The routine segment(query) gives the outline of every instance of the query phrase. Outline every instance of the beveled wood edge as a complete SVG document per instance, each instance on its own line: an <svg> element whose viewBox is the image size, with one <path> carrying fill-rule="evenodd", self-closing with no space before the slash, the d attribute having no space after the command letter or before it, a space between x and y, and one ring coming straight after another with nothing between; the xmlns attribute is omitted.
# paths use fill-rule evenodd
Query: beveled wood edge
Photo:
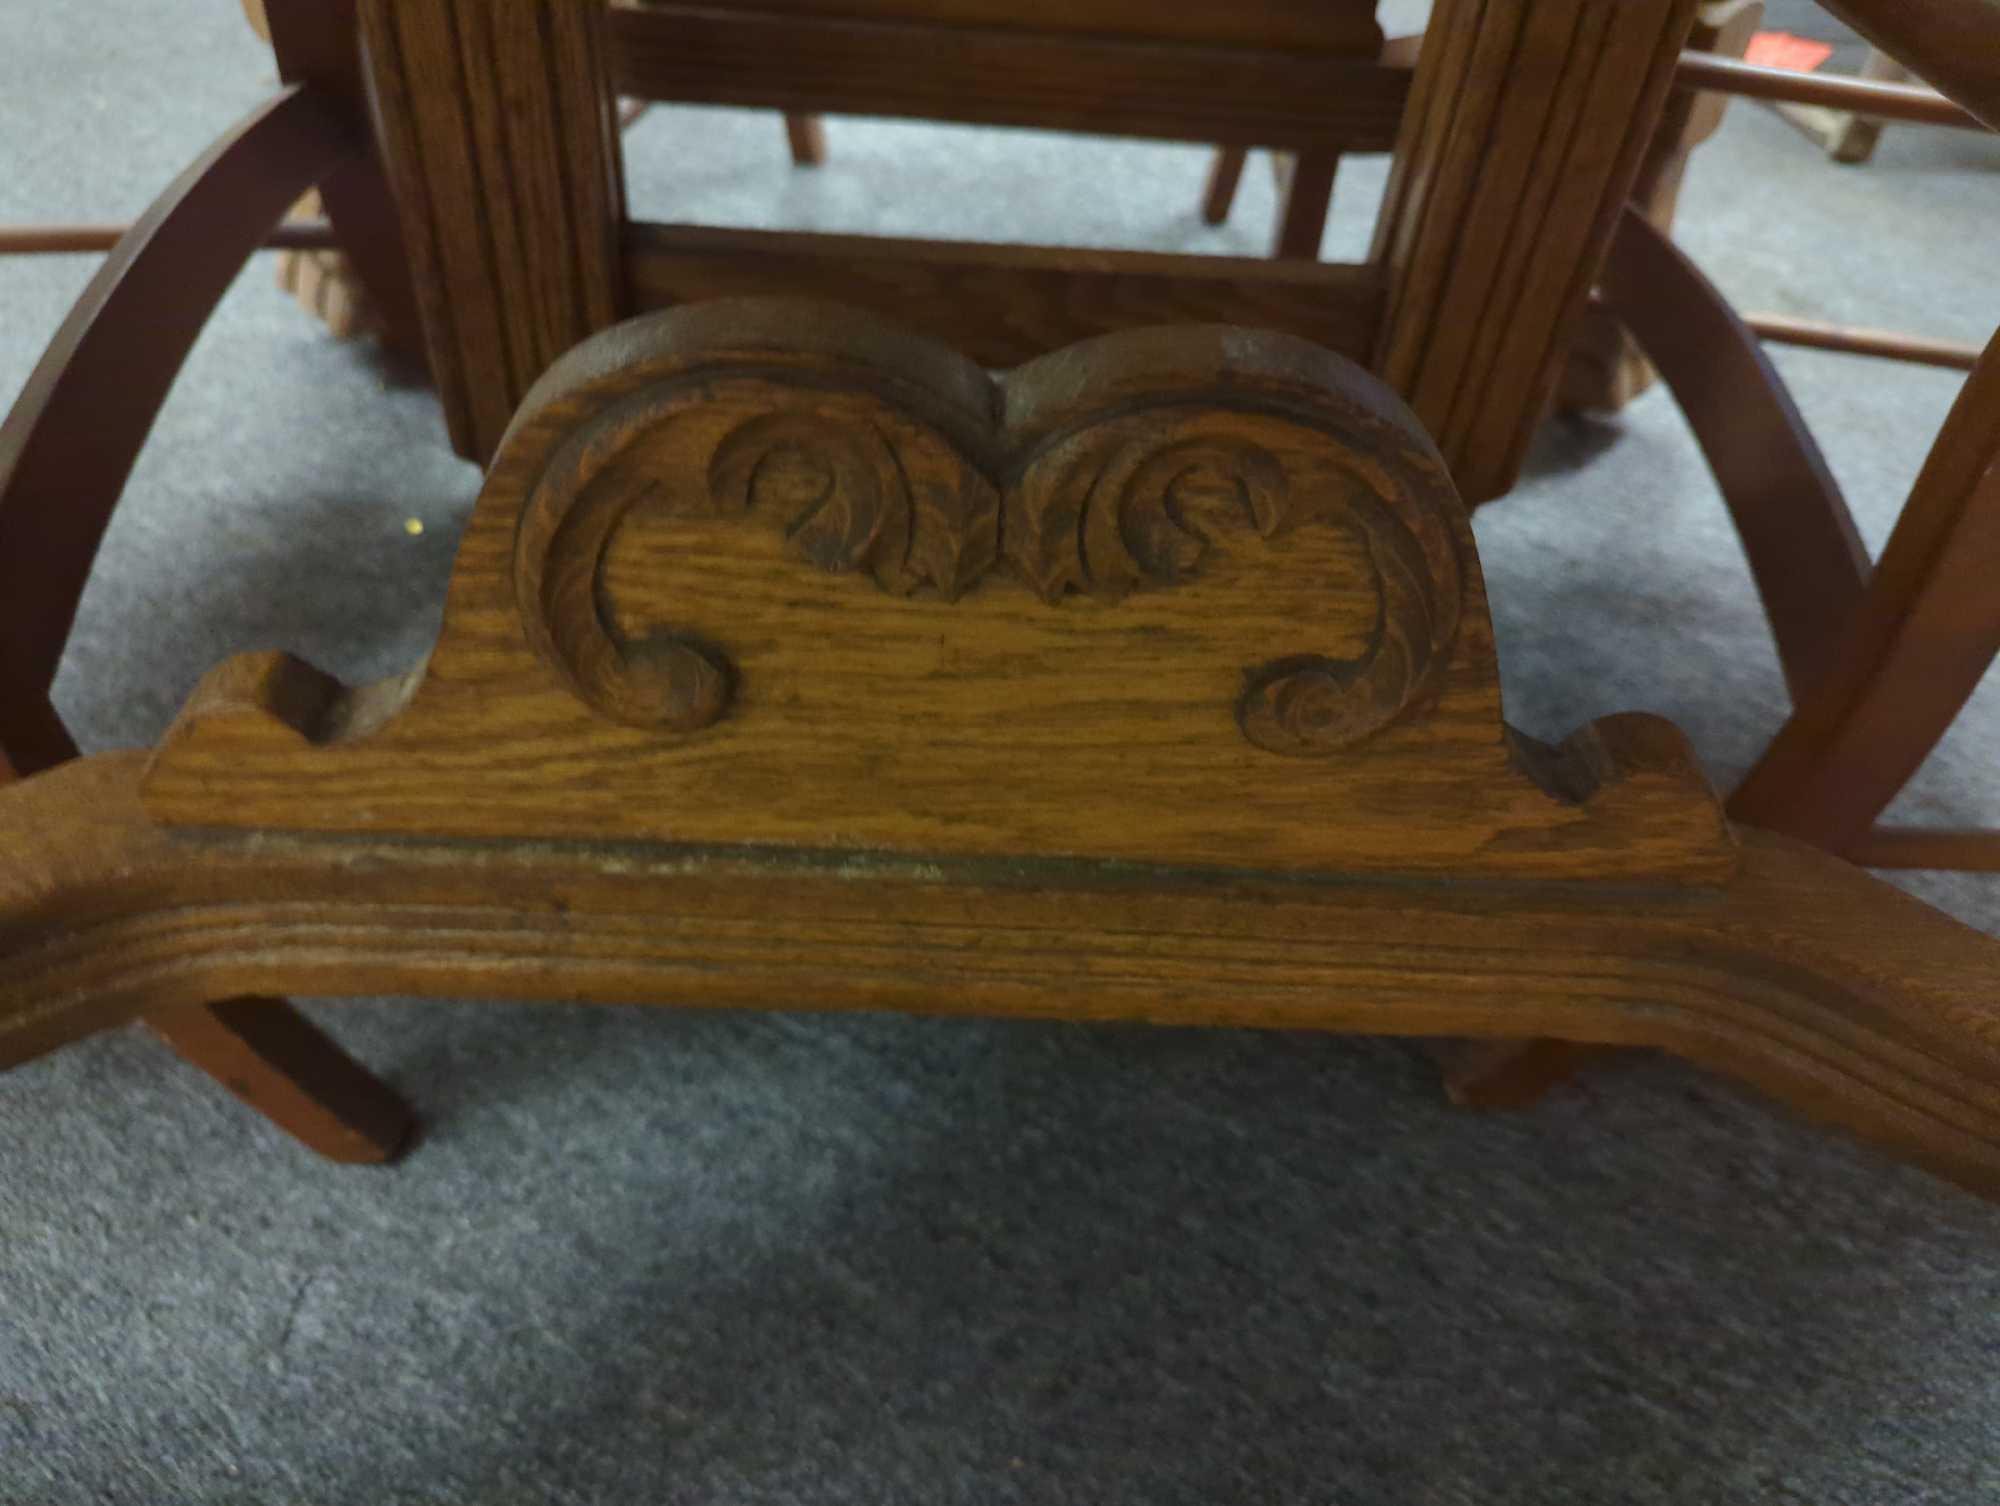
<svg viewBox="0 0 2000 1506"><path fill-rule="evenodd" d="M16 1063L147 1010L270 991L852 1008L1320 1029L1418 1036L1536 1036L1663 1048L1747 1082L1813 1117L1840 1124L1977 1191L2000 1196L2000 1007L1992 998L1996 943L1842 863L1784 839L1745 831L1743 868L1720 890L1550 882L1297 881L1246 874L1149 872L1129 864L1015 863L673 849L607 851L582 844L374 841L162 832L136 801L142 754L94 756L0 791L0 821L14 842L0 880L0 1062Z"/></svg>
<svg viewBox="0 0 2000 1506"><path fill-rule="evenodd" d="M1422 679L1407 679L1388 715L1418 720L1445 712L1470 719L1489 751L1452 769L1440 799L1513 802L1511 815L1454 863L1376 847L1279 864L1294 871L1458 875L1460 864L1487 877L1600 877L1702 885L1726 882L1739 858L1719 803L1681 733L1655 717L1611 717L1592 724L1559 749L1545 749L1505 727L1475 543L1435 447L1399 398L1354 363L1290 335L1213 325L1128 330L1079 343L995 378L952 350L854 309L795 299L743 299L692 305L623 324L580 343L541 376L510 427L475 515L512 536L506 586L488 563L454 576L431 684L449 686L494 649L455 638L453 624L480 612L504 612L508 630L600 715L622 720L626 704L584 670L599 660L574 632L558 642L544 587L554 579L550 542L562 536L570 504L540 485L549 458L578 443L579 423L659 388L683 388L728 370L874 392L949 440L962 460L1003 488L1079 431L1148 411L1238 412L1278 418L1366 455L1384 506L1408 513L1445 558L1429 562L1445 605L1407 627L1436 644ZM498 807L453 800L450 813L382 815L372 797L358 819L348 799L318 793L338 770L312 754L365 739L396 719L397 757L420 760L451 718L423 687L427 669L352 688L280 654L247 654L222 665L202 681L156 752L145 783L148 808L168 826L533 839L582 835L559 807L530 794ZM1074 585L1058 560L1052 578L1033 554L988 562L1040 592ZM269 806L241 801L240 779L295 780L297 791ZM1082 844L1071 855L1153 860L1161 850L1140 843ZM978 844L986 854L1052 853L1046 841ZM1238 729L1267 749L1272 728L1247 725L1239 703ZM592 723L574 728L575 754L589 757ZM623 842L626 826L597 824L589 837ZM1417 834L1421 824L1404 815L1397 830Z"/></svg>

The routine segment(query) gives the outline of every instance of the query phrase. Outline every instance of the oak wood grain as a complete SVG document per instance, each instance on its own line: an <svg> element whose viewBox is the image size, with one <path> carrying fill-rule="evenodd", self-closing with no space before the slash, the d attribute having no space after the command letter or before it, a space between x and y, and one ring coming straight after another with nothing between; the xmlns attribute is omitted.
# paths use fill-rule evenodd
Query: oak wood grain
<svg viewBox="0 0 2000 1506"><path fill-rule="evenodd" d="M865 1008L1439 1035L1523 1035L1664 1048L1728 1074L1988 1195L2000 1193L2000 1019L1992 993L1997 944L1837 861L1779 838L1746 832L1741 866L1724 886L1273 879L1239 871L764 851L165 832L138 804L138 756L87 759L0 793L0 821L15 839L0 873L0 1061L19 1061L148 1008L281 987L334 996L384 993L612 1002Z"/></svg>
<svg viewBox="0 0 2000 1506"><path fill-rule="evenodd" d="M2000 0L1825 0L1826 8L1850 24L1867 39L1994 130L2000 130L2000 70L1994 63L2000 56Z"/></svg>
<svg viewBox="0 0 2000 1506"><path fill-rule="evenodd" d="M1540 750L1504 727L1483 587L1464 514L1428 440L1387 390L1353 365L1291 338L1215 327L1129 332L1056 353L997 382L955 353L849 310L771 299L698 305L622 325L567 356L532 393L492 469L462 545L441 641L423 675L351 692L277 657L238 660L206 681L155 759L146 797L159 818L180 826L848 847L903 852L1209 863L1220 849L1253 870L1609 876L1715 883L1735 861L1715 805L1678 734L1650 722L1587 731L1563 751Z"/></svg>
<svg viewBox="0 0 2000 1506"><path fill-rule="evenodd" d="M49 690L102 534L158 410L212 307L287 207L316 182L354 167L365 148L359 126L318 83L295 83L260 107L189 166L122 236L61 325L0 429L0 783L74 758L77 747L49 699ZM390 1126L408 1114L391 1094L286 1004L261 999L247 1022L237 1001L205 1000L149 1022L188 1059L260 1107L312 1148L341 1159L380 1159L390 1151ZM295 8L280 2L273 17Z"/></svg>
<svg viewBox="0 0 2000 1506"><path fill-rule="evenodd" d="M1273 254L1278 259L1317 260L1324 235L1339 161L1338 154L1325 151L1311 151L1294 155L1284 176L1280 197Z"/></svg>
<svg viewBox="0 0 2000 1506"><path fill-rule="evenodd" d="M1541 0L1444 0L1431 14L1379 226L1375 251L1389 278L1389 301L1376 365L1436 438L1468 502L1486 501L1510 488L1528 442L1552 395L1566 346L1656 123L1693 14L1694 0Z"/></svg>
<svg viewBox="0 0 2000 1506"><path fill-rule="evenodd" d="M1972 872L2000 872L2000 830L1989 828L1928 828L1877 825L1848 844L1844 856L1859 867Z"/></svg>
<svg viewBox="0 0 2000 1506"><path fill-rule="evenodd" d="M398 1095L360 1065L294 1007L270 997L238 997L215 1002L182 1004L149 1012L145 1023L183 1058L224 1085L243 1102L318 1154L343 1164L379 1164L393 1160L407 1147L415 1130L414 1114Z"/></svg>

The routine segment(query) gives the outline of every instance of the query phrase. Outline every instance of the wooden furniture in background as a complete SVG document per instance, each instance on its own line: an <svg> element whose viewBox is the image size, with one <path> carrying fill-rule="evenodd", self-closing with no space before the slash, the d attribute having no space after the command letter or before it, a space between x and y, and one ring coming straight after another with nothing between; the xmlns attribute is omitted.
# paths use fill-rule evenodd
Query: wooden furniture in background
<svg viewBox="0 0 2000 1506"><path fill-rule="evenodd" d="M1710 1062L1981 1187L1997 1185L1992 945L1821 854L1723 821L1670 728L1613 718L1552 751L1504 729L1465 506L1507 490L1596 280L1688 407L1745 537L1801 707L1802 790L1880 756L1899 666L1942 653L1962 672L1989 626L1951 549L1988 525L1980 372L1875 580L1849 550L1843 511L1751 333L1626 203L1681 60L1694 0L1441 0L1414 73L1380 65L1368 6L1234 6L1231 37L1142 35L1130 0L1094 0L1030 27L1003 0L800 0L779 10L364 0L365 86L339 8L288 0L270 16L293 86L122 244L0 439L0 742L22 779L0 796L13 854L0 875L0 1049L14 1059L143 1011L193 1007L240 1038L243 1010L209 1001L278 988L886 1003L1656 1044ZM353 691L270 655L218 671L155 756L77 762L46 693L99 530L216 281L315 178L344 237L387 173L397 192L407 284L456 443L494 468L464 547L432 671ZM620 93L1356 150L1391 135L1398 150L1373 256L1357 267L638 226L624 219L615 114ZM110 367L127 301L192 255L194 296L146 339L137 382ZM922 334L800 304L680 305L831 289ZM1369 373L1292 340L1211 330L1119 333L1188 318L1306 330ZM334 1071L296 1083L326 1113L358 1083ZM1351 24L1355 57L1315 56L1299 36ZM277 1085L297 1063L275 1046L249 1057ZM1958 67L1939 81L1977 105L1984 75ZM222 1075L245 1059L183 1033ZM356 265L386 272L382 242L364 235ZM115 384L126 399L108 428L93 407ZM1916 636L1884 630L1899 591ZM588 339L646 307L668 317ZM1030 363L996 387L979 368Z"/></svg>
<svg viewBox="0 0 2000 1506"><path fill-rule="evenodd" d="M1302 155L1282 150L1269 154L1279 198L1272 254L1281 259L1317 259L1331 207L1331 193L1339 154L1321 152ZM1248 156L1248 147L1224 144L1215 150L1201 199L1201 216L1206 223L1217 226L1227 220ZM1420 34L1385 38L1379 51L1379 60L1385 67L1414 68L1422 40Z"/></svg>
<svg viewBox="0 0 2000 1506"><path fill-rule="evenodd" d="M1864 163L1872 157L1885 122L1883 118L1827 105L1784 101L1773 106L1779 115L1815 142L1835 161L1852 164ZM1906 84L1912 77L1908 70L1877 48L1870 48L1858 76L1865 81Z"/></svg>

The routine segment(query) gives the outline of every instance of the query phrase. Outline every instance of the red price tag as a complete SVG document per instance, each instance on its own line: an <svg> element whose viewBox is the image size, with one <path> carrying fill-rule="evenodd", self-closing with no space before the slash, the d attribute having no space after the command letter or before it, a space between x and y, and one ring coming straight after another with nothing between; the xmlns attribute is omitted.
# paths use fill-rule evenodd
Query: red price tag
<svg viewBox="0 0 2000 1506"><path fill-rule="evenodd" d="M1754 33L1744 53L1744 61L1751 64L1802 72L1812 72L1831 55L1834 49L1830 44L1780 31Z"/></svg>

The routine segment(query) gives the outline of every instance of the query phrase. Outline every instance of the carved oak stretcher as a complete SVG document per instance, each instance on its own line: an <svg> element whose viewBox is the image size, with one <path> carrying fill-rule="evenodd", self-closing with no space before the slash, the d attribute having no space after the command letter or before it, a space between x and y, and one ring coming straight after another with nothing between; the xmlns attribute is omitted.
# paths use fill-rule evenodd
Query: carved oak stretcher
<svg viewBox="0 0 2000 1506"><path fill-rule="evenodd" d="M163 199L94 284L0 436L0 679L0 745L22 777L0 793L0 1065L140 1016L308 1139L357 1160L389 1154L406 1123L395 1100L270 995L284 991L915 1009L1657 1046L1706 1064L1984 1192L2000 1191L2000 946L1819 850L1726 818L1680 734L1656 717L1613 715L1548 748L1504 723L1486 598L1464 500L1504 492L1606 249L1604 289L1704 430L1733 401L1778 459L1754 473L1716 461L1799 684L1865 586L1816 456L1734 316L1623 203L1692 0L1445 0L1413 83L1376 264L1285 271L1283 298L1322 297L1369 367L1294 335L1107 312L1081 295L1144 279L1175 310L1220 296L1179 258L1069 265L931 246L895 275L943 278L915 307L971 333L972 355L869 311L789 296L689 298L621 322L661 279L712 275L696 242L621 224L605 37L644 21L580 0L535 10L382 0L361 9L403 256L360 257L416 307L459 443L490 461L429 662L384 683L349 687L279 653L240 657L211 674L156 750L75 758L46 690L102 522L158 400L229 268L191 230L230 216L236 258L315 179L335 222L388 224L379 168L346 105L362 69L335 7L272 4L273 43L295 83ZM1990 354L1948 430L1925 529L1989 515L1976 416L2000 375ZM990 376L993 346L1030 341L1010 311L947 297L960 272L975 286L1056 289L1034 329L1046 352ZM129 360L129 309L171 283L187 297L150 362ZM1549 114L1627 113L1612 149L1550 144ZM1562 88L1498 86L1479 60L1544 54ZM548 127L451 153L501 102ZM821 283L865 256L809 236L796 264ZM484 57L455 102L424 91L435 65ZM1494 228L1476 209L1514 191L1544 212ZM1784 594L1799 559L1833 574L1835 592ZM728 274L788 280L747 252ZM94 411L116 365L129 402ZM1517 318L1459 322L1497 299ZM536 203L566 230L532 234Z"/></svg>
<svg viewBox="0 0 2000 1506"><path fill-rule="evenodd" d="M2000 1186L2000 1015L1989 986L1999 947L1802 845L1729 828L1678 733L1657 718L1614 716L1549 749L1503 724L1486 602L1465 513L1433 445L1384 385L1303 341L1205 326L1104 337L993 380L949 351L834 308L728 301L640 319L584 343L539 381L505 438L463 542L440 643L424 670L352 689L277 654L238 658L211 675L155 754L88 758L0 793L11 854L0 876L0 1042L15 1059L153 1007L267 990L848 1005L1446 1034L1532 1035L1661 1046L1712 1064L1976 1186Z"/></svg>

